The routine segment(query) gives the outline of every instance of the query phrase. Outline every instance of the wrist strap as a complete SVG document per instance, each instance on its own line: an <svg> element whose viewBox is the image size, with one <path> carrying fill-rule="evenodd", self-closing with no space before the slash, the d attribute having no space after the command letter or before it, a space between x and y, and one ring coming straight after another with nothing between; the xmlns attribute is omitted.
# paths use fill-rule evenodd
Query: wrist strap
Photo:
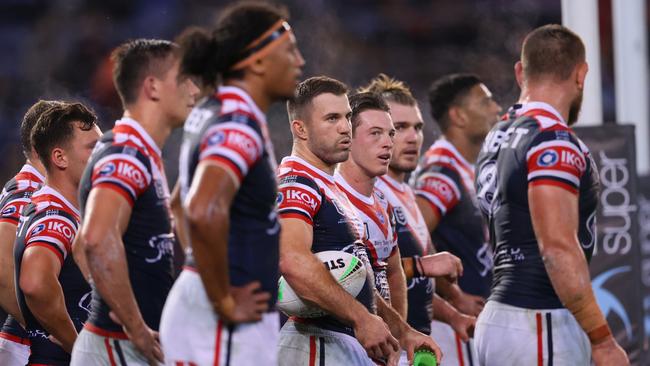
<svg viewBox="0 0 650 366"><path fill-rule="evenodd" d="M607 324L604 324L588 332L588 336L591 343L595 345L596 344L600 343L612 335L611 330Z"/></svg>

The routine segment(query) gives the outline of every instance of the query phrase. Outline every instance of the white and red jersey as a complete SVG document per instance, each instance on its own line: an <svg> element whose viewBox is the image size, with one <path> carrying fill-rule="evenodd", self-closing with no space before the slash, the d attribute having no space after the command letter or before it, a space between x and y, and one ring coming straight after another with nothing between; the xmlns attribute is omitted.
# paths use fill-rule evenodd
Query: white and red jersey
<svg viewBox="0 0 650 366"><path fill-rule="evenodd" d="M453 144L442 136L432 144L423 157L417 169L412 176L415 194L429 203L432 210L439 218L439 223L431 234L433 243L438 251L447 251L459 257L463 263L464 269L463 275L459 279L459 285L465 292L484 297L489 296L492 279L492 255L487 238L487 229L479 209L474 184L474 166L463 157Z"/></svg>
<svg viewBox="0 0 650 366"><path fill-rule="evenodd" d="M390 302L390 290L388 284L387 275L386 271L388 258L397 252L397 238L394 230L394 226L391 222L390 209L388 202L382 193L374 188L371 196L366 196L360 193L350 186L344 178L337 172L335 178L337 184L346 195L356 210L357 214L363 223L366 234L366 238L365 243L368 248L371 255L371 261L375 277L375 285L380 294L386 301Z"/></svg>
<svg viewBox="0 0 650 366"><path fill-rule="evenodd" d="M377 190L383 193L391 209L398 245L402 258L429 255L433 249L429 232L425 221L419 208L416 203L416 197L410 186L404 182L398 182L387 175L378 178L375 185ZM428 335L431 331L431 321L433 316L432 301L434 289L434 280L426 277L414 277L407 281L408 308L407 321L415 329Z"/></svg>
<svg viewBox="0 0 650 366"><path fill-rule="evenodd" d="M6 222L18 225L22 208L30 203L32 194L44 184L45 178L38 170L31 165L26 163L16 175L6 183L0 195L0 222Z"/></svg>
<svg viewBox="0 0 650 366"><path fill-rule="evenodd" d="M20 282L21 276L26 275L22 270L22 261L25 251L31 247L42 247L52 252L58 259L61 265L58 278L64 297L67 312L77 331L80 331L87 318L90 304L90 287L84 278L72 256L72 244L77 233L80 220L80 214L76 207L57 191L47 185L34 193L31 202L23 212L18 229L16 242L14 247L15 273L16 283ZM16 286L16 296L25 321L27 330L31 344L30 364L41 364L56 365L69 363L70 355L48 338L49 334L28 306L23 292L20 286Z"/></svg>
<svg viewBox="0 0 650 366"><path fill-rule="evenodd" d="M362 261L368 270L372 268L370 250L365 244L367 237L364 225L355 208L346 195L336 183L334 177L296 156L290 156L283 159L279 168L278 177L279 181L278 212L281 219L299 219L313 227L313 237L310 250L314 253L331 250L344 251L354 255ZM321 318L317 318L311 322L323 328L345 333L350 335L354 334L352 328L329 315ZM356 298L373 313L375 311L372 285L369 280Z"/></svg>

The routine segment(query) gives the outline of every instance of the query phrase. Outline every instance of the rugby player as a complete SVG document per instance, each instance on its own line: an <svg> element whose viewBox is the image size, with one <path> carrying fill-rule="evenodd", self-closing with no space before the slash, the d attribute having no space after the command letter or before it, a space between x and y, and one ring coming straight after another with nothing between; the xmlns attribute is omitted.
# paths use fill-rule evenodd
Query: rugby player
<svg viewBox="0 0 650 366"><path fill-rule="evenodd" d="M186 266L173 288L166 304L161 323L161 337L168 364L229 365L277 365L277 343L279 332L279 315L276 310L279 251L279 226L275 204L277 195L276 172L277 164L267 126L266 114L271 103L291 97L299 79L304 62L284 10L261 3L237 3L224 10L211 36L196 34L204 40L184 55L184 67L215 83L218 76L222 82L215 94L192 111L185 125L181 159L180 189L185 208L179 220L186 227L191 245Z"/></svg>
<svg viewBox="0 0 650 366"><path fill-rule="evenodd" d="M520 365L524 364L583 365L627 365L629 361L624 351L616 342L596 301L591 287L588 265L596 243L595 218L598 201L598 172L589 150L571 129L579 114L588 66L585 59L585 47L578 35L561 25L546 25L531 31L524 40L520 60L515 66L515 76L522 91L521 106L514 110L515 118L496 126L485 143L477 176L479 196L489 220L495 248L495 280L489 300L477 321L476 342L480 364Z"/></svg>
<svg viewBox="0 0 650 366"><path fill-rule="evenodd" d="M83 219L77 243L85 261L93 289L91 314L75 344L71 365L104 365L118 362L131 365L156 364L164 360L157 333L162 309L173 280L172 263L174 238L169 203L169 193L160 150L173 128L181 126L194 104L198 89L189 78L179 72L180 59L177 46L170 41L138 39L120 45L113 53L114 68L113 79L124 108L124 116L115 123L113 130L102 137L96 147L83 175L80 190L80 206Z"/></svg>
<svg viewBox="0 0 650 366"><path fill-rule="evenodd" d="M90 297L90 288L74 260L71 247L79 225L80 216L77 193L82 173L101 132L96 124L96 115L79 103L53 105L41 115L31 133L32 144L46 169L47 184L33 194L31 201L23 211L14 250L15 262L16 296L25 322L31 345L29 364L56 365L69 365L70 355L77 336L88 316Z"/></svg>
<svg viewBox="0 0 650 366"><path fill-rule="evenodd" d="M23 327L24 322L15 295L14 262L13 250L16 237L16 230L22 210L30 201L32 194L44 184L45 178L45 169L39 159L32 144L30 136L33 127L41 115L59 102L53 101L40 100L29 108L23 118L20 128L20 137L22 152L27 160L19 172L10 180L6 183L0 195L0 306L9 314L0 332L0 364L10 366L23 366L28 363L29 353L29 341L28 336Z"/></svg>
<svg viewBox="0 0 650 366"><path fill-rule="evenodd" d="M433 319L449 324L463 341L467 341L473 330L475 318L461 313L443 299L434 293L434 276L438 275L441 268L451 267L453 273L454 263L458 258L446 252L434 254L435 250L432 245L430 235L418 206L412 189L405 180L407 175L411 173L417 166L423 141L423 131L424 122L416 100L409 89L403 82L389 77L384 74L380 74L360 90L378 93L387 102L396 132L393 141L394 145L390 163L386 174L377 179L375 186L386 198L391 208L393 218L403 265L407 279L408 299L408 323L415 329L425 334L431 334L432 323ZM400 362L403 366L408 364L405 352ZM443 364L449 362L446 354Z"/></svg>
<svg viewBox="0 0 650 366"><path fill-rule="evenodd" d="M352 144L349 159L341 164L335 176L337 182L355 208L365 227L367 238L365 243L368 248L375 279L375 286L383 300L378 301L378 312L385 320L392 316L396 318L390 308L394 309L401 318L397 323L407 329L394 331L395 319L387 322L394 334L413 330L405 321L407 317L406 280L402 267L400 252L397 246L397 239L393 217L388 214L392 210L385 196L375 188L376 178L386 174L391 159L395 132L387 104L379 94L366 92L352 95L350 101L352 112L351 120L352 126ZM454 257L448 253L437 255L440 264L445 263L449 266L438 265L436 275L448 275L457 277L462 268L459 258L445 261L444 257ZM426 336L429 345L442 360L437 345ZM408 360L412 360L412 350L408 349L409 345L402 341Z"/></svg>
<svg viewBox="0 0 650 366"><path fill-rule="evenodd" d="M439 125L442 135L426 152L413 176L416 199L430 233L436 249L449 251L460 258L463 263L464 273L458 280L460 289L474 302L473 310L457 306L464 313L475 316L480 312L485 298L489 295L492 275L492 253L488 244L486 228L476 203L474 187L474 163L484 138L489 130L496 122L501 109L494 101L489 90L476 76L465 74L446 75L434 82L429 92L432 117ZM450 326L440 322L432 326L432 335L450 357L445 362L449 365L472 364L476 358L472 339L464 343Z"/></svg>

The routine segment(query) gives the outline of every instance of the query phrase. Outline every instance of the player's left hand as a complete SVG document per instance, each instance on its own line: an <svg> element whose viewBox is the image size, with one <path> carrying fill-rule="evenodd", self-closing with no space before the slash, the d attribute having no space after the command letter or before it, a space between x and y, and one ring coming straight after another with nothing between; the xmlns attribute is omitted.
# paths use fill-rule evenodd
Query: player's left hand
<svg viewBox="0 0 650 366"><path fill-rule="evenodd" d="M448 300L452 306L453 306L459 311L464 314L477 317L482 310L485 304L485 299L482 297L473 295L463 292L462 291L459 295L452 299Z"/></svg>
<svg viewBox="0 0 650 366"><path fill-rule="evenodd" d="M441 362L443 355L439 347L433 339L429 336L417 331L409 326L404 332L399 341L402 348L406 351L409 364L412 365L415 350L423 348L426 348L430 350L435 354L439 364Z"/></svg>

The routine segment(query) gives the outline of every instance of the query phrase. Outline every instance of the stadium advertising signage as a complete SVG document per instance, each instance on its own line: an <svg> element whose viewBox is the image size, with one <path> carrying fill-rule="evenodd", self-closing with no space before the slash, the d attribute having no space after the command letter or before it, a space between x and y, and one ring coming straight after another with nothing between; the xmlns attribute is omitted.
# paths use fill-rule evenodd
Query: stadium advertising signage
<svg viewBox="0 0 650 366"><path fill-rule="evenodd" d="M594 292L600 305L617 340L629 355L632 364L641 364L644 337L642 295L643 290L641 264L642 248L639 244L638 223L639 204L637 200L637 181L634 138L634 127L623 125L602 125L594 127L576 127L575 131L589 148L598 167L600 182L599 205L597 217L597 238L590 267ZM646 278L650 287L650 266Z"/></svg>

